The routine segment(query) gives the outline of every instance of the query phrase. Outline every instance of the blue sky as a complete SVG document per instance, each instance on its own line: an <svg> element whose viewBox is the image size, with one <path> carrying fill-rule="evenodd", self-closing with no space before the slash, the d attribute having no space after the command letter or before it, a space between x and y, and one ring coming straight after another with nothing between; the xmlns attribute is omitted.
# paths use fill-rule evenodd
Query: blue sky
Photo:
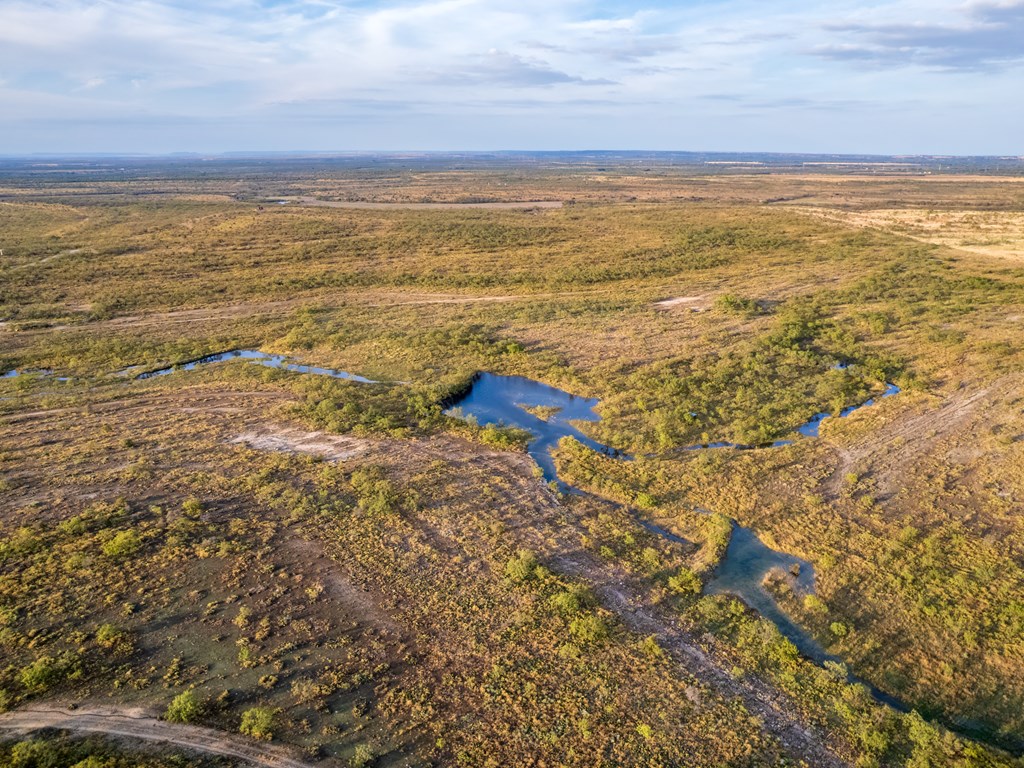
<svg viewBox="0 0 1024 768"><path fill-rule="evenodd" d="M626 3L615 0L209 0L0 0L0 154L29 152L461 149L643 149L1024 155L1024 0L714 1Z"/></svg>

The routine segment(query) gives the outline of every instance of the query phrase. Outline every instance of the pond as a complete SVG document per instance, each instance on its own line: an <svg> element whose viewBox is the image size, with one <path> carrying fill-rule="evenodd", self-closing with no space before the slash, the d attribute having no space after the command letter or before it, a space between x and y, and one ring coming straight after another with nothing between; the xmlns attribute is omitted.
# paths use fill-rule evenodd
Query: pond
<svg viewBox="0 0 1024 768"><path fill-rule="evenodd" d="M606 455L627 458L615 450L588 437L572 425L573 421L597 422L601 419L593 410L599 401L578 396L524 377L479 373L468 391L447 410L446 414L474 420L481 426L502 425L525 430L534 436L527 446L528 453L542 469L545 481L556 483L564 493L576 491L558 478L552 453L562 437L573 437L587 447ZM529 412L526 408L542 408L552 412L546 420Z"/></svg>

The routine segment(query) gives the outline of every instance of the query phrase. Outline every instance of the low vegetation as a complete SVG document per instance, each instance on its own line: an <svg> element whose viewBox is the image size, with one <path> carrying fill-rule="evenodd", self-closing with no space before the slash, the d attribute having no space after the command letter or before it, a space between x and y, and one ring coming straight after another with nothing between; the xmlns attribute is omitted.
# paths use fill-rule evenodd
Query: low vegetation
<svg viewBox="0 0 1024 768"><path fill-rule="evenodd" d="M138 180L139 199L108 180L44 182L34 175L3 179L0 371L29 371L0 381L0 708L50 701L143 707L172 723L195 723L291 746L305 759L330 765L719 765L1012 766L1024 740L1024 533L1018 513L1024 490L1023 348L1024 268L835 211L906 207L1024 210L1024 187L997 181L810 179L782 175L685 177L669 169L660 183L614 170L600 181L559 171L310 176L308 169L261 181L257 176ZM531 377L600 402L601 421L577 424L589 436L632 455L634 461L613 460L565 439L556 452L560 477L594 495L558 497L535 476L522 431L464 421L446 410L480 370ZM795 590L791 574L774 573L765 587L787 614L841 662L811 665L774 626L728 596L702 593L729 544L734 522L754 528L767 544L813 564L816 594ZM550 210L368 210L265 205L258 201L292 193L367 199L449 199L459 195L574 196L578 204ZM136 381L133 373L222 351L252 347L394 384L367 385L233 361ZM127 758L100 746L48 736L0 745L0 764L119 768ZM335 460L235 440L256 429L344 435L359 450ZM875 406L822 422L819 439L794 439L797 425L874 398ZM783 438L795 444L764 450L685 450L719 440L756 446ZM880 703L847 673L908 704L907 714ZM832 216L761 201L795 195ZM144 756L137 765L206 765L200 760ZM641 521L672 531L675 541L657 537ZM879 400L888 382L902 387L900 396ZM703 298L657 307L669 296Z"/></svg>

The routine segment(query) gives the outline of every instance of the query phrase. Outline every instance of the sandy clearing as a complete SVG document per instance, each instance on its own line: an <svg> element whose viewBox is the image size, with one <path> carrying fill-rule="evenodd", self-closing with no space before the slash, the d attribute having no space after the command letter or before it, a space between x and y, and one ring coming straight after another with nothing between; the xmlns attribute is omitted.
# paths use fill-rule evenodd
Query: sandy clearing
<svg viewBox="0 0 1024 768"><path fill-rule="evenodd" d="M674 297L658 301L653 304L654 307L660 309L670 309L681 306L689 308L694 311L699 311L708 307L707 295L696 295L692 296Z"/></svg>
<svg viewBox="0 0 1024 768"><path fill-rule="evenodd" d="M499 202L474 202L454 203L450 202L422 203L346 201L330 201L309 197L286 198L290 204L296 204L314 207L385 210L390 209L431 210L446 209L483 209L500 210L523 209L552 209L563 208L563 201L521 201Z"/></svg>
<svg viewBox="0 0 1024 768"><path fill-rule="evenodd" d="M271 424L258 426L229 440L233 444L241 444L257 450L307 454L321 457L330 461L341 461L366 454L373 447L370 441L347 436L335 435L317 431L309 432L297 428Z"/></svg>
<svg viewBox="0 0 1024 768"><path fill-rule="evenodd" d="M309 764L293 759L283 747L249 741L241 737L203 727L165 722L160 720L143 710L106 707L91 707L72 710L51 706L34 705L0 715L0 730L22 733L48 728L84 733L99 733L114 737L130 738L167 744L202 753L238 759L262 768L311 768Z"/></svg>

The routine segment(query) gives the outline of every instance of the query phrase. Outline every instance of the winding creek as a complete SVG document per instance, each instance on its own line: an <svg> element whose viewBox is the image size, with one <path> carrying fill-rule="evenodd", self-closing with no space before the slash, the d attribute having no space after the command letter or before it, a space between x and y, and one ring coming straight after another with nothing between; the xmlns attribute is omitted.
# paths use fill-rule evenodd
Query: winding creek
<svg viewBox="0 0 1024 768"><path fill-rule="evenodd" d="M239 360L264 366L298 373L323 376L366 384L404 384L404 382L378 381L344 371L302 364L285 355L273 354L251 349L238 349L204 356L169 366L149 370L139 371L144 366L136 365L117 371L115 375L140 380L163 376L180 371L192 371L198 367L210 364ZM48 370L15 370L0 373L0 379L10 379L28 376L51 378L54 372ZM56 381L63 382L72 381L70 377L55 377Z"/></svg>
<svg viewBox="0 0 1024 768"><path fill-rule="evenodd" d="M583 496L587 493L559 478L553 453L562 437L572 437L600 454L623 461L633 461L631 457L582 433L573 423L601 421L595 410L599 399L579 396L524 377L479 373L469 388L447 407L445 414L474 421L481 426L494 425L520 428L532 436L525 449L542 470L545 481L552 482L563 494ZM763 583L767 574L775 569L791 574L797 594L814 594L814 567L804 559L769 548L752 529L732 521L732 534L724 555L705 586L706 594L731 594L764 616L806 657L819 666L829 662L842 663L842 658L828 653L809 633L798 626L778 605ZM304 365L283 354L273 354L255 349L235 349L192 359L173 366L140 372L138 365L117 373L138 380L150 379L231 360L243 360L259 366L365 384L397 384L402 382L377 381L343 371ZM794 439L783 439L758 445L723 441L683 446L684 451L776 449L802 439L817 437L822 421L831 418L845 418L858 410L872 406L874 397L842 411L836 417L823 413L815 414L809 421L794 428ZM633 512L636 521L656 536L682 545L689 542ZM900 700L847 674L848 681L863 683L875 698L904 713L909 710ZM2 379L33 375L49 378L53 372L44 371L10 371L0 375ZM888 384L879 398L892 396L901 390L894 384ZM528 409L543 409L547 419L530 413Z"/></svg>
<svg viewBox="0 0 1024 768"><path fill-rule="evenodd" d="M567 495L587 495L582 491L559 478L552 453L562 438L571 437L592 450L619 460L632 461L633 457L590 438L574 426L574 422L597 422L601 417L594 411L600 400L580 397L529 378L479 373L467 390L448 404L445 414L475 421L481 426L496 425L519 428L533 435L526 450L540 468L545 479ZM842 659L827 652L810 634L792 621L762 584L772 570L790 574L796 594L809 595L815 592L815 574L812 564L795 556L769 548L752 529L732 521L732 534L724 556L704 586L705 594L732 594L776 626L804 657L822 666L827 662L842 663ZM141 365L118 371L118 375L143 380L216 363L238 360L297 373L325 376L365 384L400 384L405 382L378 381L344 371L301 364L290 357L251 349L239 349L205 356L171 366L139 372ZM794 438L757 445L733 443L724 441L684 446L685 451L733 449L738 450L771 449L792 445L796 440L818 437L821 424L828 418L842 418L900 392L900 388L890 382L883 393L860 404L842 409L837 416L820 412L805 423L794 428ZM905 713L911 708L899 700L847 673L847 681L864 684L875 699ZM686 540L647 520L633 510L629 510L639 525L652 533L675 543L688 544ZM25 376L53 377L50 370L14 370L0 373L0 380ZM981 730L961 721L957 730L983 738ZM529 409L542 409L546 419L532 413ZM71 381L66 376L57 381Z"/></svg>
<svg viewBox="0 0 1024 768"><path fill-rule="evenodd" d="M242 360L268 367L315 375L320 375L367 384L375 384L390 383L373 380L343 371L300 364L292 361L286 356L249 349L239 349L210 355L180 364L157 369L137 374L134 378L143 379L166 375L178 371L189 371L203 365L234 360Z"/></svg>
<svg viewBox="0 0 1024 768"><path fill-rule="evenodd" d="M596 399L584 398L527 378L481 373L476 377L466 393L452 402L445 412L449 415L473 420L481 426L494 425L509 426L528 431L533 437L526 450L542 470L544 479L553 483L563 493L582 496L585 492L568 484L558 476L552 452L562 438L572 437L593 450L614 458L633 460L630 456L596 441L580 432L572 422L594 422L601 419L594 409L600 402ZM829 662L842 663L842 659L830 654L807 632L790 619L763 585L764 578L774 570L790 573L797 594L814 594L815 576L812 564L793 555L771 549L750 529L732 521L732 534L724 556L703 589L709 594L731 594L777 626L781 633L794 644L801 654L819 665ZM794 444L795 440L779 440L763 445L738 444L724 441L684 447L687 451L725 449L745 450L778 448ZM832 414L819 413L806 423L795 428L793 432L806 438L817 437L821 423ZM649 532L676 543L687 543L684 539L634 513L635 519ZM909 710L902 702L865 683L875 698L902 711ZM860 405L843 409L837 416L843 418L876 402L873 398ZM896 395L900 390L895 384L888 384L880 398ZM551 415L544 420L527 409L551 409ZM849 682L862 682L851 675L847 675Z"/></svg>

